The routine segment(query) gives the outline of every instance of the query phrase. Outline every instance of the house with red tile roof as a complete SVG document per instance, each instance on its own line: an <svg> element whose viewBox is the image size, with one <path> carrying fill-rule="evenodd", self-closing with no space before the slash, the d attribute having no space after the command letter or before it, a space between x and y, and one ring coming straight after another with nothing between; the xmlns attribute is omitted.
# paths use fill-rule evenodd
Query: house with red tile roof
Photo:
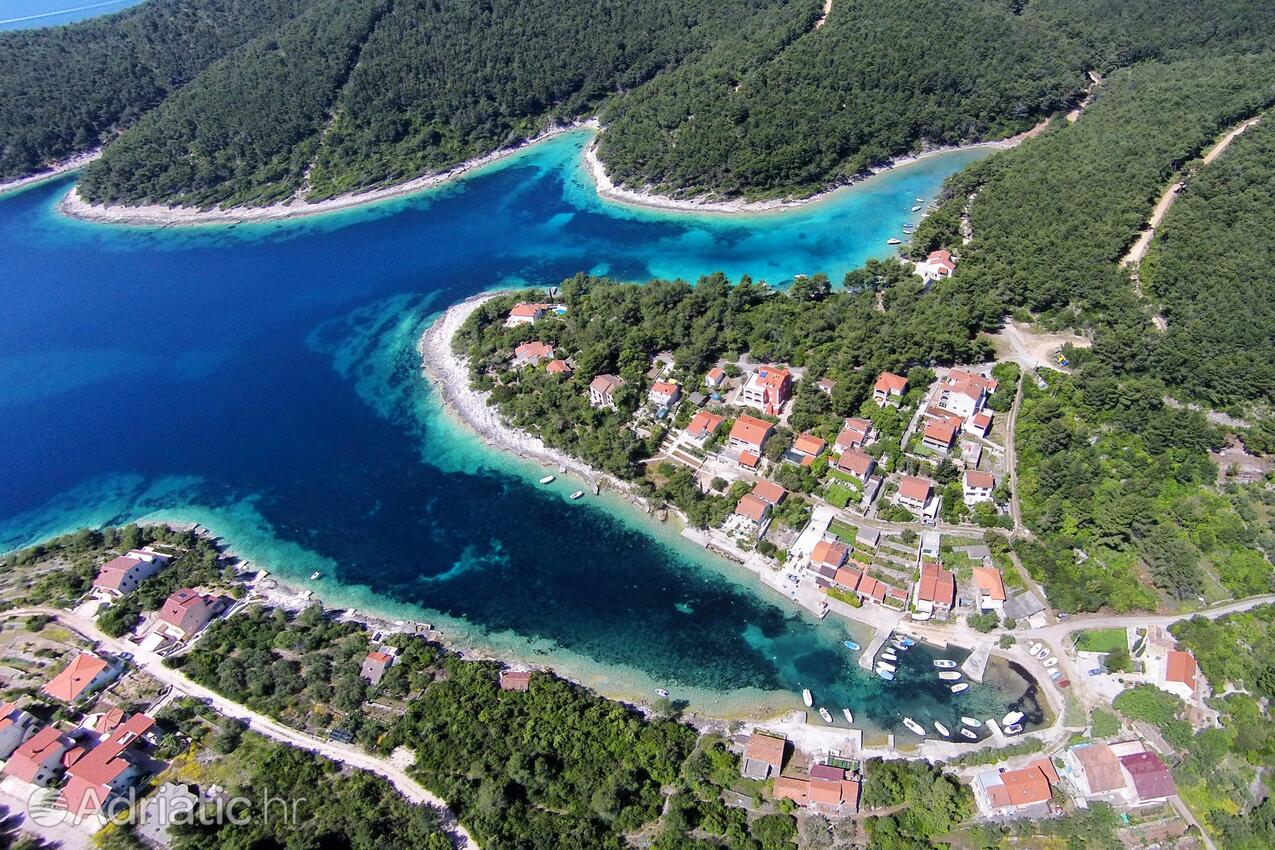
<svg viewBox="0 0 1275 850"><path fill-rule="evenodd" d="M982 611L1003 611L1007 596L1000 571L993 567L974 566L972 572L979 595L979 606Z"/></svg>
<svg viewBox="0 0 1275 850"><path fill-rule="evenodd" d="M16 749L37 733L40 723L35 717L12 702L0 703L0 760L10 758Z"/></svg>
<svg viewBox="0 0 1275 850"><path fill-rule="evenodd" d="M738 403L755 407L770 415L778 415L791 396L792 386L792 374L787 370L772 366L762 366L749 375L745 383L739 390L736 397Z"/></svg>
<svg viewBox="0 0 1275 850"><path fill-rule="evenodd" d="M767 479L762 479L756 483L751 493L772 506L778 506L784 500L787 495L786 489L774 482Z"/></svg>
<svg viewBox="0 0 1275 850"><path fill-rule="evenodd" d="M62 775L64 768L64 756L75 746L72 740L53 726L45 726L18 747L4 765L2 770L4 774L34 785L45 786Z"/></svg>
<svg viewBox="0 0 1275 850"><path fill-rule="evenodd" d="M67 703L73 703L103 687L118 676L120 669L117 665L92 653L81 652L59 673L40 689L47 697Z"/></svg>
<svg viewBox="0 0 1275 850"><path fill-rule="evenodd" d="M378 650L367 653L361 666L360 677L375 686L380 682L384 675L392 666L394 662L394 655Z"/></svg>
<svg viewBox="0 0 1275 850"><path fill-rule="evenodd" d="M537 339L520 344L515 348L512 363L513 367L518 368L536 365L543 361L553 359L555 352L554 347Z"/></svg>
<svg viewBox="0 0 1275 850"><path fill-rule="evenodd" d="M750 779L764 780L773 775L777 777L781 772L787 740L782 737L754 731L749 738L745 746L744 754L741 764L741 775Z"/></svg>
<svg viewBox="0 0 1275 850"><path fill-rule="evenodd" d="M722 368L716 366L709 369L706 374L704 382L706 387L711 388L717 388L723 385L727 376Z"/></svg>
<svg viewBox="0 0 1275 850"><path fill-rule="evenodd" d="M836 466L838 470L853 476L861 482L866 482L874 470L876 463L875 459L862 450L856 448L842 452L838 459Z"/></svg>
<svg viewBox="0 0 1275 850"><path fill-rule="evenodd" d="M930 481L912 476L905 476L901 479L895 500L898 504L914 513L925 515L933 502L938 500L932 499L932 485Z"/></svg>
<svg viewBox="0 0 1275 850"><path fill-rule="evenodd" d="M1141 804L1160 802L1176 794L1176 789L1170 770L1156 754L1145 751L1121 756L1120 763L1135 789L1138 800Z"/></svg>
<svg viewBox="0 0 1275 850"><path fill-rule="evenodd" d="M993 414L989 409L985 409L968 418L965 430L981 438L986 439L991 430L993 422Z"/></svg>
<svg viewBox="0 0 1275 850"><path fill-rule="evenodd" d="M792 447L792 453L798 457L803 465L808 465L823 453L826 447L826 441L812 434L804 433L795 440Z"/></svg>
<svg viewBox="0 0 1275 850"><path fill-rule="evenodd" d="M832 393L836 386L836 381L826 377L818 379L816 385L819 390L827 395L831 396Z"/></svg>
<svg viewBox="0 0 1275 850"><path fill-rule="evenodd" d="M143 580L154 575L169 562L169 558L159 553L144 549L134 549L124 555L113 559L100 567L93 584L93 589L102 595L120 599L136 590Z"/></svg>
<svg viewBox="0 0 1275 850"><path fill-rule="evenodd" d="M600 374L591 381L589 388L589 400L592 407L615 409L615 393L624 383L622 379L617 376L606 374Z"/></svg>
<svg viewBox="0 0 1275 850"><path fill-rule="evenodd" d="M907 388L907 378L893 373L883 371L873 386L873 401L879 406L891 405L898 406Z"/></svg>
<svg viewBox="0 0 1275 850"><path fill-rule="evenodd" d="M780 776L775 778L773 795L776 800L788 799L801 806L828 816L847 816L858 812L861 785L857 779L849 778L844 770L829 765L817 764L812 767L809 776Z"/></svg>
<svg viewBox="0 0 1275 850"><path fill-rule="evenodd" d="M955 269L957 262L949 250L941 249L930 252L925 261L915 264L914 273L922 277L923 282L927 284L934 281L950 277Z"/></svg>
<svg viewBox="0 0 1275 850"><path fill-rule="evenodd" d="M165 602L158 615L155 631L179 640L187 640L205 628L212 619L223 612L227 606L222 598L206 594L201 594L190 588L182 588L172 593Z"/></svg>
<svg viewBox="0 0 1275 850"><path fill-rule="evenodd" d="M1133 792L1129 781L1118 758L1110 746L1104 743L1093 743L1072 747L1065 751L1062 756L1072 778L1081 794L1089 801L1100 801L1112 804L1128 803Z"/></svg>
<svg viewBox="0 0 1275 850"><path fill-rule="evenodd" d="M924 562L921 568L920 577L913 589L913 604L916 611L942 616L947 615L955 605L955 578L953 573L934 562Z"/></svg>
<svg viewBox="0 0 1275 850"><path fill-rule="evenodd" d="M74 817L83 818L96 813L137 781L144 772L143 763L134 749L154 724L154 719L141 713L131 717L85 754L68 766L67 773L70 777L61 795L66 811Z"/></svg>
<svg viewBox="0 0 1275 850"><path fill-rule="evenodd" d="M759 469L761 460L760 456L750 451L741 451L738 458L738 463L741 468L753 471Z"/></svg>
<svg viewBox="0 0 1275 850"><path fill-rule="evenodd" d="M1058 775L1049 757L1035 760L1028 767L1017 770L991 770L978 774L971 784L979 812L988 817L1012 815L1023 813L1043 813L1048 810L1052 795L1052 786L1058 784Z"/></svg>
<svg viewBox="0 0 1275 850"><path fill-rule="evenodd" d="M658 407L669 408L680 399L680 387L676 384L664 381L655 381L648 393L648 400Z"/></svg>
<svg viewBox="0 0 1275 850"><path fill-rule="evenodd" d="M971 469L964 473L962 494L965 505L972 505L982 502L993 502L993 495L996 485L995 477L990 473Z"/></svg>
<svg viewBox="0 0 1275 850"><path fill-rule="evenodd" d="M983 410L990 395L998 387L996 379L953 368L939 385L935 401L939 408L953 413L966 420Z"/></svg>
<svg viewBox="0 0 1275 850"><path fill-rule="evenodd" d="M1189 702L1196 696L1198 683L1197 679L1198 667L1196 660L1191 653L1172 649L1166 654L1163 679L1156 683L1163 689L1176 694Z"/></svg>
<svg viewBox="0 0 1275 850"><path fill-rule="evenodd" d="M741 451L747 451L759 456L763 454L764 445L774 431L773 425L767 421L748 415L740 415L735 421L729 434L728 444L733 449Z"/></svg>
<svg viewBox="0 0 1275 850"><path fill-rule="evenodd" d="M743 518L746 530L755 533L760 533L770 515L772 505L753 493L747 493L740 499L735 510L735 515Z"/></svg>
<svg viewBox="0 0 1275 850"><path fill-rule="evenodd" d="M716 432L725 421L726 417L701 410L694 415L687 427L685 433L692 439L701 444Z"/></svg>
<svg viewBox="0 0 1275 850"><path fill-rule="evenodd" d="M777 776L774 781L772 794L775 800L790 799L799 806L807 805L809 797L810 779L803 777Z"/></svg>
<svg viewBox="0 0 1275 850"><path fill-rule="evenodd" d="M502 690L515 691L528 691L532 673L528 671L502 670L499 675L499 685Z"/></svg>
<svg viewBox="0 0 1275 850"><path fill-rule="evenodd" d="M847 561L849 550L845 544L838 541L821 540L816 543L811 552L810 559L812 565L821 565L830 567L835 570L843 566Z"/></svg>
<svg viewBox="0 0 1275 850"><path fill-rule="evenodd" d="M928 421L923 429L921 443L925 447L937 452L944 453L950 451L958 433L955 427L945 422L935 421Z"/></svg>
<svg viewBox="0 0 1275 850"><path fill-rule="evenodd" d="M552 305L540 303L521 302L514 305L507 316L505 323L506 328L524 324L531 324L545 316Z"/></svg>
<svg viewBox="0 0 1275 850"><path fill-rule="evenodd" d="M572 375L573 371L569 364L565 360L557 359L552 359L546 365L546 372L549 374L562 375L568 377Z"/></svg>

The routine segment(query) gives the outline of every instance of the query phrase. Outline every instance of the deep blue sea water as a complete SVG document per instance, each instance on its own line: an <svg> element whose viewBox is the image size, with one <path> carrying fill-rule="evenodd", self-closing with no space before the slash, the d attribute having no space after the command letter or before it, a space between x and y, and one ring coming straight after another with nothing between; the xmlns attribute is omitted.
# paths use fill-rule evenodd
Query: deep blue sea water
<svg viewBox="0 0 1275 850"><path fill-rule="evenodd" d="M585 132L551 140L443 189L362 209L285 223L164 229L110 226L66 220L53 209L70 178L0 200L0 551L81 526L157 517L202 521L254 562L293 580L321 570L320 593L330 601L434 621L463 644L547 664L614 695L647 694L660 684L710 712L791 706L804 685L833 710L849 705L868 727L894 728L900 712L952 721L960 712L999 717L1026 685L1008 669L956 699L936 680L923 650L893 686L862 673L838 643L850 632L844 622L816 624L733 566L705 554L617 501L566 499L576 482L536 486L541 470L487 449L444 415L420 373L415 343L436 312L476 291L513 284L551 284L582 269L634 280L725 271L781 283L801 272L827 271L834 278L887 250L883 241L909 219L914 197L933 197L943 178L983 152L950 153L890 172L800 210L745 217L669 214L600 202L579 163Z"/></svg>
<svg viewBox="0 0 1275 850"><path fill-rule="evenodd" d="M0 0L0 30L26 29L66 24L119 11L137 4L143 0L73 0Z"/></svg>

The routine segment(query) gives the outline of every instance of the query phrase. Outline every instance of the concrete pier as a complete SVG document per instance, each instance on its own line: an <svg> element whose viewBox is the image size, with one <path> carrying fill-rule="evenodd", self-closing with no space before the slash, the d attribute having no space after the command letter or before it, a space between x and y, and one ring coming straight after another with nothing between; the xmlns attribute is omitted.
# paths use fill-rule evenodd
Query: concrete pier
<svg viewBox="0 0 1275 850"><path fill-rule="evenodd" d="M961 666L961 670L966 677L977 683L981 684L992 649L990 642L981 642L974 649Z"/></svg>
<svg viewBox="0 0 1275 850"><path fill-rule="evenodd" d="M858 660L861 667L867 670L874 670L875 657L889 639L894 630L877 628L874 632L872 640L862 652Z"/></svg>

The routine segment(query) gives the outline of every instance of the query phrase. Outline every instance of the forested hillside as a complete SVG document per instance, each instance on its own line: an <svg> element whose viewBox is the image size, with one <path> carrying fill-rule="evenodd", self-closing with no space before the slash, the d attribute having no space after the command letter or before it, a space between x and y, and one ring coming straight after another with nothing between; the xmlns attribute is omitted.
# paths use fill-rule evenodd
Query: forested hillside
<svg viewBox="0 0 1275 850"><path fill-rule="evenodd" d="M121 137L85 174L80 193L92 201L135 203L158 199L195 206L265 204L305 191L312 198L406 179L509 144L552 121L586 115L602 96L637 85L695 50L702 50L756 11L784 0L749 0L627 3L620 0L501 0L479 5L462 0L427 3L417 0L318 0L306 14L228 57ZM313 162L312 193L304 179Z"/></svg>
<svg viewBox="0 0 1275 850"><path fill-rule="evenodd" d="M1186 389L1191 395L1216 406L1259 401L1275 404L1275 239L1275 114L1267 111L1260 123L1241 134L1222 156L1193 175L1160 228L1141 270L1142 285L1159 304L1169 326L1155 349L1154 364L1168 382Z"/></svg>
<svg viewBox="0 0 1275 850"><path fill-rule="evenodd" d="M114 15L67 26L0 33L0 181L33 172L50 162L89 150L108 139L116 128L130 124L192 78L213 61L264 31L269 31L310 5L311 0L152 0Z"/></svg>

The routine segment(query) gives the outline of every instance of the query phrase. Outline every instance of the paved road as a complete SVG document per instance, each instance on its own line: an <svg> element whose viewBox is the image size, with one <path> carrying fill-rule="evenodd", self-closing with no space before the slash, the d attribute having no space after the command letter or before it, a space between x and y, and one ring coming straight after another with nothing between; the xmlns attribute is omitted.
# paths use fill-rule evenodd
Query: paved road
<svg viewBox="0 0 1275 850"><path fill-rule="evenodd" d="M250 709L192 681L181 672L163 665L162 658L152 653L139 651L135 646L110 637L100 631L92 620L60 609L45 607L15 609L0 613L0 619L22 618L34 615L44 615L54 618L65 626L116 653L131 652L137 666L162 683L207 703L224 715L242 720L252 730L268 738L318 754L337 762L374 773L386 779L412 803L432 805L441 811L445 827L452 832L459 850L478 850L478 846L447 806L446 802L422 786L399 765L388 759L370 754L355 746L328 740L292 728Z"/></svg>
<svg viewBox="0 0 1275 850"><path fill-rule="evenodd" d="M1233 613L1250 609L1262 604L1275 603L1275 594L1264 594L1184 614L1170 615L1152 615L1090 616L1074 617L1062 622L1036 629L1019 629L1012 633L1020 638L1028 638L1046 641L1056 641L1073 632L1081 630L1153 625L1166 626L1198 616L1214 619Z"/></svg>
<svg viewBox="0 0 1275 850"><path fill-rule="evenodd" d="M1015 442L1016 424L1023 395L1023 382L1026 378L1026 370L1021 370L1017 384L1015 398L1007 418L1007 431L1005 441L1005 460L1009 470L1011 495L1010 508L1014 525L1013 532L1015 536L1032 537L1031 532L1022 524L1020 502L1018 489L1016 446Z"/></svg>

